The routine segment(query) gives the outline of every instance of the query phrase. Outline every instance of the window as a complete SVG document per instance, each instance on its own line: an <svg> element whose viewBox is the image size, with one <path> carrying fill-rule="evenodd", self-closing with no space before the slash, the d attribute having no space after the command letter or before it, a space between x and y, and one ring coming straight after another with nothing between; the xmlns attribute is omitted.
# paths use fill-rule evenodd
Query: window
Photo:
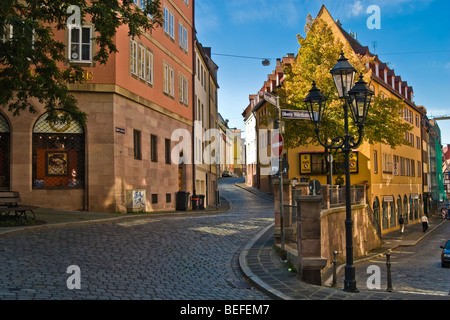
<svg viewBox="0 0 450 320"><path fill-rule="evenodd" d="M139 77L144 80L146 80L146 49L142 46L140 44L139 49L139 57L138 61Z"/></svg>
<svg viewBox="0 0 450 320"><path fill-rule="evenodd" d="M415 177L415 160L411 159L410 162L411 160L411 176L414 177Z"/></svg>
<svg viewBox="0 0 450 320"><path fill-rule="evenodd" d="M392 173L392 158L391 154L384 153L383 156L383 172L386 173Z"/></svg>
<svg viewBox="0 0 450 320"><path fill-rule="evenodd" d="M83 27L77 28L75 27L69 30L69 60L72 62L86 62L90 63L92 59L92 27Z"/></svg>
<svg viewBox="0 0 450 320"><path fill-rule="evenodd" d="M172 196L171 198L172 195L168 193L167 195L166 193L166 203L171 203L172 201Z"/></svg>
<svg viewBox="0 0 450 320"><path fill-rule="evenodd" d="M164 7L164 30L166 34L167 34L173 39L175 38L174 33L174 16L172 12L166 7Z"/></svg>
<svg viewBox="0 0 450 320"><path fill-rule="evenodd" d="M73 120L69 114L59 109L56 114L62 121L52 122L46 119L49 114L45 113L39 117L33 127L32 146L32 184L34 189L39 188L83 188L84 184L85 160L85 135L83 127L77 122Z"/></svg>
<svg viewBox="0 0 450 320"><path fill-rule="evenodd" d="M377 174L378 172L378 159L377 152L375 149L373 154L374 164L374 173Z"/></svg>
<svg viewBox="0 0 450 320"><path fill-rule="evenodd" d="M200 79L200 61L197 57L197 77L199 81Z"/></svg>
<svg viewBox="0 0 450 320"><path fill-rule="evenodd" d="M185 76L180 73L179 76L179 101L184 104L187 105L189 104L189 97L188 84L188 80Z"/></svg>
<svg viewBox="0 0 450 320"><path fill-rule="evenodd" d="M157 152L157 136L155 135L151 135L151 160L152 162L156 162L158 161Z"/></svg>
<svg viewBox="0 0 450 320"><path fill-rule="evenodd" d="M166 138L165 141L165 163L167 164L171 164L171 140Z"/></svg>
<svg viewBox="0 0 450 320"><path fill-rule="evenodd" d="M422 176L422 174L421 161L417 161L417 176L420 177Z"/></svg>
<svg viewBox="0 0 450 320"><path fill-rule="evenodd" d="M419 149L421 148L420 138L418 135L416 138L416 148Z"/></svg>
<svg viewBox="0 0 450 320"><path fill-rule="evenodd" d="M410 160L409 159L405 159L405 176L411 176Z"/></svg>
<svg viewBox="0 0 450 320"><path fill-rule="evenodd" d="M136 5L143 11L147 10L146 9L146 5L148 0L133 0ZM150 17L151 17L150 13L149 16Z"/></svg>
<svg viewBox="0 0 450 320"><path fill-rule="evenodd" d="M399 170L399 166L400 160L399 156L395 156L394 154L393 161L393 174L397 176L400 174Z"/></svg>
<svg viewBox="0 0 450 320"><path fill-rule="evenodd" d="M19 20L20 21L15 21L7 27L5 24L2 29L0 27L0 37L4 43L8 40L19 39L23 39L28 42L24 48L28 52L26 56L30 58L32 54L32 50L34 49L35 37L35 32L34 28L30 28L30 26Z"/></svg>
<svg viewBox="0 0 450 320"><path fill-rule="evenodd" d="M300 174L312 174L323 175L328 174L330 170L330 166L327 160L327 154L323 153L318 153L304 154L300 153L299 156ZM344 163L344 158L342 154L335 154L333 163L333 174L338 174L345 170ZM350 173L359 173L358 157L359 158L358 152L352 152L350 155Z"/></svg>
<svg viewBox="0 0 450 320"><path fill-rule="evenodd" d="M131 40L130 45L130 72L131 74L138 75L138 45L136 41Z"/></svg>
<svg viewBox="0 0 450 320"><path fill-rule="evenodd" d="M327 165L324 154L311 154L311 172L317 174L325 174L327 173L327 169L326 165Z"/></svg>
<svg viewBox="0 0 450 320"><path fill-rule="evenodd" d="M153 53L149 50L147 50L146 53L145 73L145 80L151 84L153 84Z"/></svg>
<svg viewBox="0 0 450 320"><path fill-rule="evenodd" d="M171 66L166 63L163 63L163 92L173 97L174 95L174 70Z"/></svg>
<svg viewBox="0 0 450 320"><path fill-rule="evenodd" d="M152 194L151 197L151 203L153 204L157 204L158 202L158 194Z"/></svg>
<svg viewBox="0 0 450 320"><path fill-rule="evenodd" d="M141 132L137 130L133 130L133 134L134 150L134 159L139 160L143 159L142 158L141 151Z"/></svg>
<svg viewBox="0 0 450 320"><path fill-rule="evenodd" d="M201 67L201 72L200 77L201 77L200 79L202 87L204 87L206 89L204 85L204 69L202 64Z"/></svg>
<svg viewBox="0 0 450 320"><path fill-rule="evenodd" d="M147 48L133 40L130 40L130 73L149 83L149 84L153 84L153 52Z"/></svg>
<svg viewBox="0 0 450 320"><path fill-rule="evenodd" d="M179 23L179 44L181 48L188 52L188 32L186 27L181 23Z"/></svg>
<svg viewBox="0 0 450 320"><path fill-rule="evenodd" d="M400 158L400 174L401 176L405 176L405 158L401 157Z"/></svg>

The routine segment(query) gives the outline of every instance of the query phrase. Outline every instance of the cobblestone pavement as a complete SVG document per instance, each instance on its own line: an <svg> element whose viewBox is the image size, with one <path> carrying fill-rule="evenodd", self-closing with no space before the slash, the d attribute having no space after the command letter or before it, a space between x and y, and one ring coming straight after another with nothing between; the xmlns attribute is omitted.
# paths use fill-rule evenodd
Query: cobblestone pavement
<svg viewBox="0 0 450 320"><path fill-rule="evenodd" d="M442 296L449 298L450 284L450 268L442 268L440 258L441 250L440 246L444 245L450 237L450 222L447 221L431 233L425 235L424 239L413 246L402 246L390 252L391 286L395 292L414 293L419 295ZM367 282L374 288L378 287L387 288L387 260L385 255L381 255L374 258L355 265L356 275L356 279L358 286L362 288L367 287ZM376 267L381 277L379 282L374 281L372 276ZM343 284L344 278L344 272L340 272L338 284ZM413 228L420 229L421 225L417 225Z"/></svg>
<svg viewBox="0 0 450 320"><path fill-rule="evenodd" d="M221 188L221 194L230 199L233 210L220 213L147 215L130 219L83 225L76 225L45 229L39 229L3 236L0 240L0 299L99 299L104 300L115 299L190 300L215 299L261 300L271 298L245 281L238 265L238 252L257 232L273 222L273 203L233 187L235 178L224 182ZM73 265L80 267L80 289L69 289L67 284L69 277L73 286L72 272L67 273L68 267Z"/></svg>

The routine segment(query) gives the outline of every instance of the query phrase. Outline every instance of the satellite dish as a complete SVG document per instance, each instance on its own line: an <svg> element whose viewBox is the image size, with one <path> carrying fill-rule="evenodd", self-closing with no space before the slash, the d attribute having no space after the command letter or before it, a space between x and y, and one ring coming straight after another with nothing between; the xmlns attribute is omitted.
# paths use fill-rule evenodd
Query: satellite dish
<svg viewBox="0 0 450 320"><path fill-rule="evenodd" d="M270 60L269 59L265 59L262 61L262 65L265 66L269 66L270 64Z"/></svg>

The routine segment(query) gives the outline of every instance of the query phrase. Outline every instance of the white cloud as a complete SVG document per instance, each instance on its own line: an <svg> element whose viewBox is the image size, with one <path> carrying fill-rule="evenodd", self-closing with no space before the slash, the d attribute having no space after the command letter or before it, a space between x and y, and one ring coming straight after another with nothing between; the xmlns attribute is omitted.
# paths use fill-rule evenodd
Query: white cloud
<svg viewBox="0 0 450 320"><path fill-rule="evenodd" d="M362 5L361 1L357 0L353 5L352 3L351 8L353 15L357 16L361 14L364 10L363 6Z"/></svg>

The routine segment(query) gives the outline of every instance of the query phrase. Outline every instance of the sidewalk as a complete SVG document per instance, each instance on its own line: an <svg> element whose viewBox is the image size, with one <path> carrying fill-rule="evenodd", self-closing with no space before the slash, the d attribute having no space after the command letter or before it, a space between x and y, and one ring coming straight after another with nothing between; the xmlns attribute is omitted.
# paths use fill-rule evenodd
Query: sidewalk
<svg viewBox="0 0 450 320"><path fill-rule="evenodd" d="M351 293L345 292L341 289L331 287L332 278L327 279L325 286L315 286L299 281L294 273L289 272L274 248L273 233L275 224L271 224L251 240L240 254L239 262L242 270L248 279L256 286L276 299L291 300L449 300L450 296L432 296L400 293L377 290L359 289L359 293ZM427 232L423 233L421 223L406 225L404 235L397 230L382 236L383 245L366 257L354 260L354 265L384 254L390 250L403 246L413 246L446 221L439 217L431 217L429 221L429 228ZM241 184L237 186L267 199L267 195L262 194L259 190ZM345 267L342 263L340 268ZM328 270L330 274L332 270Z"/></svg>

